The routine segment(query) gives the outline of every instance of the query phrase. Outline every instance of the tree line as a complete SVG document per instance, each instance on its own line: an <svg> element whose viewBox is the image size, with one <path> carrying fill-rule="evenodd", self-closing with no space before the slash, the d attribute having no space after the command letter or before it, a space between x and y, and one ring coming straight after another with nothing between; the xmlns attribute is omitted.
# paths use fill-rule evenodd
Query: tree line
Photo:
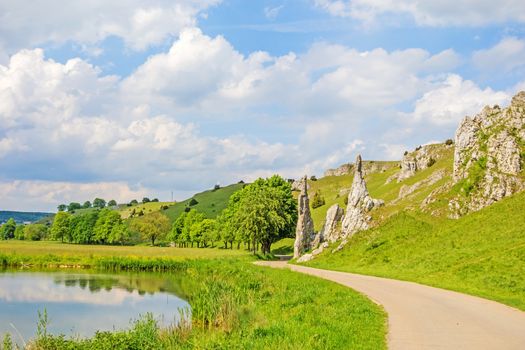
<svg viewBox="0 0 525 350"><path fill-rule="evenodd" d="M71 202L68 204L60 204L57 208L60 213L65 211L70 212L75 212L76 210L83 209L95 208L102 209L106 207L115 207L119 204L113 199L106 202L106 200L101 198L95 198L92 202L88 200L81 204L78 202ZM155 198L151 200L147 197L145 197L141 200L143 204L151 202L159 202L159 198ZM125 205L130 206L140 204L135 198Z"/></svg>

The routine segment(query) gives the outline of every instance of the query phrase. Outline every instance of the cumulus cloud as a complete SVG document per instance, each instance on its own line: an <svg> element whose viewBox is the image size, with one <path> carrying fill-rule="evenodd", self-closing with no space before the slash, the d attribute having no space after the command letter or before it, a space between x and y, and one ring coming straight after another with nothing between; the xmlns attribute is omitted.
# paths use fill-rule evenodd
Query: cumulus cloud
<svg viewBox="0 0 525 350"><path fill-rule="evenodd" d="M509 101L510 96L504 92L499 91L495 91L490 88L482 89L471 81L462 79L459 75L450 75L440 86L426 93L416 102L414 111L411 115L417 120L424 120L436 125L445 125L456 126L462 118L468 115L473 115L481 111L484 106L498 104L502 105Z"/></svg>
<svg viewBox="0 0 525 350"><path fill-rule="evenodd" d="M487 49L479 50L473 53L472 61L477 68L485 73L493 74L494 73L509 73L517 69L525 67L525 41L514 37L508 37L501 40L499 43L492 47Z"/></svg>
<svg viewBox="0 0 525 350"><path fill-rule="evenodd" d="M434 27L451 25L456 26L482 26L497 23L514 22L525 23L525 2L518 0L503 0L496 2L489 0L449 0L433 1L409 0L314 0L315 5L323 9L334 16L353 18L367 24L375 23L379 18L389 15L407 16L413 19L417 25Z"/></svg>
<svg viewBox="0 0 525 350"><path fill-rule="evenodd" d="M29 6L26 2L8 1L0 1L0 53L2 47L9 53L13 53L20 49L48 43L62 44L68 41L73 41L85 44L96 43L110 36L116 36L122 38L129 47L136 50L141 50L153 45L161 43L171 36L177 36L182 28L195 25L197 16L210 7L217 4L221 0L156 0L144 2L140 0L112 1L95 0L77 2L52 0L50 1L33 1Z"/></svg>
<svg viewBox="0 0 525 350"><path fill-rule="evenodd" d="M385 149L385 145L398 145L414 133L413 120L448 124L470 110L461 110L460 105L477 106L474 102L492 103L490 98L502 96L491 90L482 90L473 83L442 74L460 64L460 58L452 49L433 54L421 49L360 51L340 45L317 43L304 53L273 56L266 52L240 53L222 36L211 37L194 28L184 29L167 51L150 57L127 78L103 75L99 68L79 58L60 63L45 58L42 49L22 50L11 56L6 65L0 65L0 162L0 199L5 206L54 209L57 203L90 199L97 195L124 201L146 194L167 199L172 189L181 198L219 182L223 184L279 173L287 177L296 177L305 173L321 174L324 170L352 160L357 152L378 159L393 156L400 148ZM421 143L449 135L446 130L418 132L414 142ZM409 106L416 102L416 111L408 117L399 115L400 106ZM27 192L23 201L16 199Z"/></svg>

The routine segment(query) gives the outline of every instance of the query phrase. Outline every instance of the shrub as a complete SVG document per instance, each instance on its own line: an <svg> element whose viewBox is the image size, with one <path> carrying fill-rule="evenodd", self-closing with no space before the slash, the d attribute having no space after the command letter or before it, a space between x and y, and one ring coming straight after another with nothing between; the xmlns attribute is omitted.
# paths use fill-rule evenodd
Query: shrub
<svg viewBox="0 0 525 350"><path fill-rule="evenodd" d="M325 203L325 201L324 196L323 198L318 190L317 192L315 192L312 202L312 208L315 209L324 205Z"/></svg>
<svg viewBox="0 0 525 350"><path fill-rule="evenodd" d="M427 167L432 167L436 162L437 161L433 158L430 158L427 163Z"/></svg>
<svg viewBox="0 0 525 350"><path fill-rule="evenodd" d="M453 144L455 142L451 139L447 139L445 142L446 145L448 146Z"/></svg>
<svg viewBox="0 0 525 350"><path fill-rule="evenodd" d="M418 151L423 147L420 145L418 147L417 146L415 150Z"/></svg>
<svg viewBox="0 0 525 350"><path fill-rule="evenodd" d="M312 175L310 178L311 181L317 181L317 179L315 175Z"/></svg>
<svg viewBox="0 0 525 350"><path fill-rule="evenodd" d="M198 204L198 202L195 198L191 198L188 204L189 206L193 206Z"/></svg>

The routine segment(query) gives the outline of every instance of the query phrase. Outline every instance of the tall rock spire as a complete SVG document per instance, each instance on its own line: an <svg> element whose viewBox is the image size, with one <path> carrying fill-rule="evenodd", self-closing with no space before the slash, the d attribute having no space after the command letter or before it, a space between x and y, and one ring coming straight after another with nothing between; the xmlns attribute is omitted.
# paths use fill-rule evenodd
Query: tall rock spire
<svg viewBox="0 0 525 350"><path fill-rule="evenodd" d="M352 186L348 198L348 203L342 226L342 234L345 239L349 237L358 231L364 230L369 228L369 221L371 219L367 213L375 207L381 206L385 203L381 200L372 199L367 189L366 183L363 176L362 167L362 160L360 155L358 155L356 161L354 169L354 176Z"/></svg>
<svg viewBox="0 0 525 350"><path fill-rule="evenodd" d="M296 237L294 245L294 258L300 257L306 250L310 248L310 244L314 233L314 227L310 212L309 201L307 190L307 178L306 174L302 180L301 187L301 192L298 198L298 218L296 230Z"/></svg>

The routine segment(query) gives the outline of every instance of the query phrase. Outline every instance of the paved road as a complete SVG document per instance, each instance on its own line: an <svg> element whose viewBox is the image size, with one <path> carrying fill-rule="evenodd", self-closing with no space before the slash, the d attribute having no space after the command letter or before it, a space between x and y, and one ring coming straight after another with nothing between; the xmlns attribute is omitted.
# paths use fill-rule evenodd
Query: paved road
<svg viewBox="0 0 525 350"><path fill-rule="evenodd" d="M525 312L488 300L459 293L408 282L376 277L318 269L288 264L284 261L273 261L271 262L259 262L260 265L283 268L288 267L292 270L330 280L352 288L366 295L372 300L383 306L388 314L389 329L388 336L388 349L403 350L416 349L420 350L429 349L495 349L499 350L510 349L525 350Z"/></svg>

